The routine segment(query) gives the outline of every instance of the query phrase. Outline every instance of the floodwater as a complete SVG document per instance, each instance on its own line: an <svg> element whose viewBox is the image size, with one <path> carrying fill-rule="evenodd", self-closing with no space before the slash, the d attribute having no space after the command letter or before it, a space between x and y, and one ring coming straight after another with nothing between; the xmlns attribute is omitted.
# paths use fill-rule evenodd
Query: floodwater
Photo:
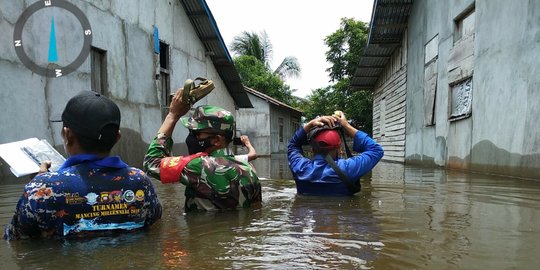
<svg viewBox="0 0 540 270"><path fill-rule="evenodd" d="M151 269L407 269L538 269L540 262L540 182L536 181L386 163L380 163L369 177L364 178L362 191L354 197L307 197L297 195L293 180L263 180L263 205L262 209L211 213L196 213L182 214L184 196L182 185L164 185L154 182L164 208L163 218L148 231L112 237L104 237L82 240L3 241L0 245L0 269L124 269L128 268ZM24 184L9 185L0 185L0 223L4 226L10 218ZM283 166L272 161L269 166L261 165L269 176L288 173L278 169Z"/></svg>

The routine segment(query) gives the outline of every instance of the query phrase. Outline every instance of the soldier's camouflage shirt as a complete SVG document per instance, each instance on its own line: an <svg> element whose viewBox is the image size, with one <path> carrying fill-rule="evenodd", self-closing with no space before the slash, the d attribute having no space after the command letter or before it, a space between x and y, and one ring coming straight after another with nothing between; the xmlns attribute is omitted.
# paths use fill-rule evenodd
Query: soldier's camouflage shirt
<svg viewBox="0 0 540 270"><path fill-rule="evenodd" d="M160 180L164 183L180 182L186 186L185 195L186 199L185 206L185 211L202 210L235 209L239 207L248 207L261 205L261 185L254 169L247 163L237 160L232 156L226 155L223 149L217 150L208 155L200 153L194 156L178 157L171 157L171 151L173 143L172 139L163 134L159 134L150 145L144 160L144 168L148 174Z"/></svg>

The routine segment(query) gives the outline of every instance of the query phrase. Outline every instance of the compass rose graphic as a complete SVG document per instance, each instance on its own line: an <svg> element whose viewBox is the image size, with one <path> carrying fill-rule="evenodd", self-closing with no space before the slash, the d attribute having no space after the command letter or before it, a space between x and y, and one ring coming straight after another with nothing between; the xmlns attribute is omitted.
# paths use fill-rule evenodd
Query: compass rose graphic
<svg viewBox="0 0 540 270"><path fill-rule="evenodd" d="M65 0L44 0L36 2L25 9L16 22L13 37L14 48L18 57L27 68L40 75L55 78L64 76L74 71L84 63L89 54L92 41L92 30L89 22L86 16L79 8ZM45 10L57 8L61 14L64 13L72 14L79 23L75 31L71 30L72 26L68 30L61 33L61 35L72 35L74 39L82 38L82 47L78 55L72 60L60 59L57 43L57 28L55 24L55 16L51 15L46 21L43 20L44 16L37 16L39 11ZM33 24L44 25L50 25L49 30L48 44L41 44L30 38L23 39L23 33L30 20ZM47 51L43 48L48 47L47 62L46 67L39 63L39 56ZM28 51L37 51L38 56L30 57ZM60 64L61 60L65 64Z"/></svg>

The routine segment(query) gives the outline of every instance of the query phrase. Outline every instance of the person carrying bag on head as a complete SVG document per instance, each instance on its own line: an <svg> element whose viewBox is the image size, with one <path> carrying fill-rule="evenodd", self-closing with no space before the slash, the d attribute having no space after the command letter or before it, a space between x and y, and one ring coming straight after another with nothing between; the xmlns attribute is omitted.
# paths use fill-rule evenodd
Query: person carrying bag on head
<svg viewBox="0 0 540 270"><path fill-rule="evenodd" d="M383 148L365 133L358 130L349 124L343 112L337 111L331 116L324 116L315 118L298 130L288 144L288 162L299 194L308 195L320 195L333 196L352 195L360 191L360 177L369 172L380 160L384 154ZM347 150L349 157L345 159L337 158L341 143L340 133L353 138L353 150L361 154L352 157ZM314 154L313 160L303 156L302 145L310 143Z"/></svg>
<svg viewBox="0 0 540 270"><path fill-rule="evenodd" d="M196 107L192 117L186 116L192 104L205 95L198 90L193 90L188 94L186 86L177 91L173 97L169 108L169 112L158 131L156 136L150 145L144 158L143 167L148 174L165 184L179 182L186 186L185 193L185 212L198 211L228 210L240 208L260 207L262 199L261 190L261 185L254 169L251 165L238 160L233 156L227 154L227 147L232 141L236 123L231 112L216 106L205 105ZM186 141L189 147L190 155L186 156L173 156L171 152L173 144L172 134L178 121L191 132Z"/></svg>

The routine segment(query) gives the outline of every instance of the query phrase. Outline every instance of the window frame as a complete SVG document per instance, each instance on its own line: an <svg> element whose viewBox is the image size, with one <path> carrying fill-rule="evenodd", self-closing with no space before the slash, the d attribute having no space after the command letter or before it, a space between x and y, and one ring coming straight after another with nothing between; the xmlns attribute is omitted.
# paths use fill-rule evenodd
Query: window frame
<svg viewBox="0 0 540 270"><path fill-rule="evenodd" d="M160 89L159 90L161 97L161 106L162 121L167 116L170 100L171 89L170 84L170 77L171 73L170 66L170 45L163 40L159 40L159 53L158 57L159 61L159 77L158 77Z"/></svg>
<svg viewBox="0 0 540 270"><path fill-rule="evenodd" d="M102 95L106 95L108 90L107 67L107 51L93 46L92 45L90 53L90 70L91 90ZM95 65L99 65L99 73L97 70L97 66ZM96 60L100 60L97 63Z"/></svg>

